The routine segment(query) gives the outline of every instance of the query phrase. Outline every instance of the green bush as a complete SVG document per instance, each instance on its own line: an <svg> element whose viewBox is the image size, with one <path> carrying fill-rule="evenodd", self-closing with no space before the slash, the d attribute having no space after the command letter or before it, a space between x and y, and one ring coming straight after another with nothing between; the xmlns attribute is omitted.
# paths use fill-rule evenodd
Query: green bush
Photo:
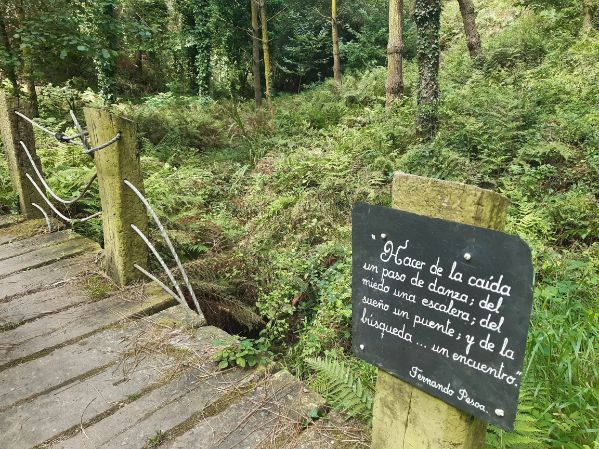
<svg viewBox="0 0 599 449"><path fill-rule="evenodd" d="M485 69L488 71L494 71L500 69L512 69L519 65L526 65L531 66L540 63L547 52L547 44L546 35L542 32L545 25L543 20L537 15L524 13L513 25L502 30L491 40L485 50Z"/></svg>
<svg viewBox="0 0 599 449"><path fill-rule="evenodd" d="M243 368L263 365L267 365L272 359L274 354L269 349L270 343L262 337L256 340L241 338L232 342L223 340L215 340L214 344L217 346L226 346L214 355L214 360L217 362L220 369L224 369L236 366Z"/></svg>
<svg viewBox="0 0 599 449"><path fill-rule="evenodd" d="M119 108L119 112L123 112L138 124L141 135L156 145L169 136L173 135L180 139L183 145L195 147L204 150L221 147L225 142L224 127L210 112L210 105L205 100L179 96L169 93L165 93L149 98L140 105L129 105Z"/></svg>

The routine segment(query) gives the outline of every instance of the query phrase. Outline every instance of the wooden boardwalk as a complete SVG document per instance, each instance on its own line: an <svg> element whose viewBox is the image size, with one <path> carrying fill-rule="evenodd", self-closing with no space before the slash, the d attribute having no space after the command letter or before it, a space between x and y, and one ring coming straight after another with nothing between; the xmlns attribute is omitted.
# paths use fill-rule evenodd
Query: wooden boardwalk
<svg viewBox="0 0 599 449"><path fill-rule="evenodd" d="M215 350L212 340L227 336L222 330L206 325L204 319L184 309L154 285L147 284L118 289L98 272L96 260L100 248L93 242L67 230L46 233L44 221L17 222L13 217L1 217L0 222L0 448L7 449L53 448L59 449L110 448L203 448L238 449L335 447L339 441L323 420L311 425L307 414L323 407L323 400L287 372L263 369L218 371L211 357Z"/></svg>

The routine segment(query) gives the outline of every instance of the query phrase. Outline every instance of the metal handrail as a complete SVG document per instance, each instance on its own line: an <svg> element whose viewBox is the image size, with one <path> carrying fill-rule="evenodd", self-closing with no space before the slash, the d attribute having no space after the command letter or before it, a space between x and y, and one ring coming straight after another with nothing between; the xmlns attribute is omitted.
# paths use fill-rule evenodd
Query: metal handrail
<svg viewBox="0 0 599 449"><path fill-rule="evenodd" d="M152 217L158 228L175 261L192 299L198 313L202 312L197 298L189 280L187 273L184 268L164 227L160 221L156 213L150 205L146 198L143 195L129 180L123 180L124 184L128 186L133 191L143 204L148 212Z"/></svg>

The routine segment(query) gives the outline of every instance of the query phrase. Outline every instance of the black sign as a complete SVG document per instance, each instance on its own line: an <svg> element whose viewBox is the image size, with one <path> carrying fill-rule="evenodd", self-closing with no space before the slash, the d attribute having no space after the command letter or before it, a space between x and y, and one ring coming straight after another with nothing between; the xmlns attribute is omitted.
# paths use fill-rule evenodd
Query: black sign
<svg viewBox="0 0 599 449"><path fill-rule="evenodd" d="M532 297L533 274L530 250L521 239L501 232L423 216L387 208L359 203L354 206L352 235L353 249L353 349L356 356L376 365L395 376L468 413L511 431L516 414Z"/></svg>

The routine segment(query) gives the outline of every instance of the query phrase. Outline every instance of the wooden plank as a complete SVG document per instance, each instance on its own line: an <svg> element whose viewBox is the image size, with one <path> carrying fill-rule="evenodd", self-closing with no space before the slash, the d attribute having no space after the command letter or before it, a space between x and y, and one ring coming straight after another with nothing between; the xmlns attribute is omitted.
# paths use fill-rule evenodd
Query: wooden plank
<svg viewBox="0 0 599 449"><path fill-rule="evenodd" d="M346 416L343 416L337 412L334 412L329 415L321 418L314 422L297 437L279 449L343 449L363 447L368 447L370 438L367 433L366 426L348 420Z"/></svg>
<svg viewBox="0 0 599 449"><path fill-rule="evenodd" d="M5 409L16 403L52 390L84 375L89 372L115 363L126 346L130 337L135 333L136 328L133 324L122 328L111 328L78 342L56 350L45 356L13 367L4 371L0 372L0 384L8 386L0 391L0 411Z"/></svg>
<svg viewBox="0 0 599 449"><path fill-rule="evenodd" d="M29 238L39 234L48 233L48 228L45 219L39 219L23 221L10 226L0 228L0 244L4 244Z"/></svg>
<svg viewBox="0 0 599 449"><path fill-rule="evenodd" d="M255 377L253 371L236 369L218 372L214 363L210 362L193 370L161 387L154 390L122 408L113 414L87 428L68 439L53 444L53 449L101 449L116 448L141 449L147 447L148 441L159 432L166 433L202 412L236 390L242 388ZM201 330L198 334L200 346L210 346L215 333L210 330L205 336ZM226 335L225 331L218 331L221 336ZM200 352L204 348L197 347Z"/></svg>
<svg viewBox="0 0 599 449"><path fill-rule="evenodd" d="M0 260L6 259L24 254L44 247L61 243L74 237L72 231L65 231L67 230L53 233L42 234L14 242L0 245Z"/></svg>
<svg viewBox="0 0 599 449"><path fill-rule="evenodd" d="M116 295L91 303L85 304L29 322L15 329L0 333L0 369L4 366L35 357L40 353L68 343L91 334L99 330L131 318L160 310L175 305L175 300L154 286L148 288L145 294L142 286L123 291ZM140 298L135 300L129 300L125 298Z"/></svg>
<svg viewBox="0 0 599 449"><path fill-rule="evenodd" d="M37 250L0 261L0 279L14 273L40 267L57 261L75 256L84 253L94 252L99 250L99 246L94 242L86 238L73 234L69 239L61 243L41 248Z"/></svg>
<svg viewBox="0 0 599 449"><path fill-rule="evenodd" d="M6 215L0 216L0 228L2 228L21 222L25 219L22 215L18 215L14 214L15 215Z"/></svg>
<svg viewBox="0 0 599 449"><path fill-rule="evenodd" d="M0 322L21 323L35 319L91 300L89 294L82 288L81 284L82 280L78 280L75 284L68 284L47 289L20 297L14 299L7 302L0 303Z"/></svg>
<svg viewBox="0 0 599 449"><path fill-rule="evenodd" d="M138 395L158 382L170 362L164 358L146 358L138 364L123 365L105 370L92 377L66 385L50 394L40 396L33 400L10 408L0 414L0 429L2 429L2 446L11 449L29 449L68 430L89 422L101 415L118 409L119 405L133 396Z"/></svg>
<svg viewBox="0 0 599 449"><path fill-rule="evenodd" d="M170 308L154 315L150 316L144 319L160 326L177 327L188 329L195 329L206 325L207 321L203 315L193 312L188 306L179 304L179 305Z"/></svg>
<svg viewBox="0 0 599 449"><path fill-rule="evenodd" d="M71 258L61 260L55 263L26 271L15 273L7 277L0 279L0 302L9 300L20 297L49 288L65 284L73 281L73 279L90 269L96 269L95 260L96 254L84 254Z"/></svg>
<svg viewBox="0 0 599 449"><path fill-rule="evenodd" d="M325 403L320 396L308 390L305 385L286 371L281 371L263 381L253 392L234 403L220 413L202 420L192 429L164 445L167 449L256 449L268 444L278 447L298 435L309 411L321 408Z"/></svg>

